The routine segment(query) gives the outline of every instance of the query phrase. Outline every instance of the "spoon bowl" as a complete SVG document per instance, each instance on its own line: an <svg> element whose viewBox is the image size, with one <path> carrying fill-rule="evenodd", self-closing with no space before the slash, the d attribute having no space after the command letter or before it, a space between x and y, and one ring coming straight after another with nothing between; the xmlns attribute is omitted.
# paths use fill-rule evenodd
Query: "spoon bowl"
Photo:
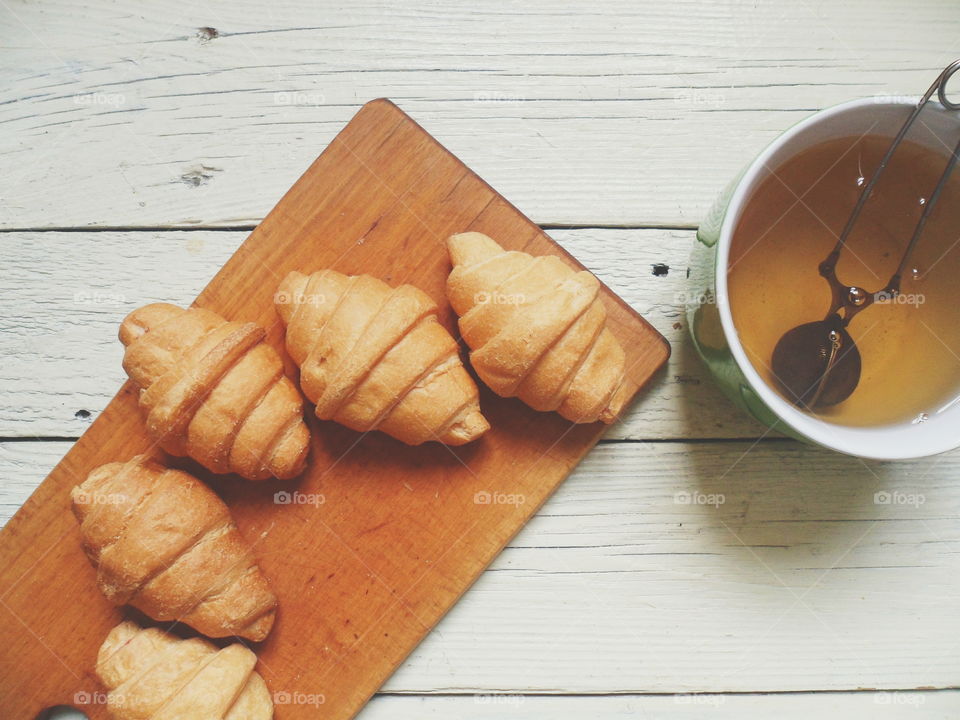
<svg viewBox="0 0 960 720"><path fill-rule="evenodd" d="M861 355L838 315L834 315L825 320L802 324L790 330L781 337L774 349L772 357L772 370L781 391L794 405L812 410L837 404L847 399L857 387L861 373Z"/></svg>

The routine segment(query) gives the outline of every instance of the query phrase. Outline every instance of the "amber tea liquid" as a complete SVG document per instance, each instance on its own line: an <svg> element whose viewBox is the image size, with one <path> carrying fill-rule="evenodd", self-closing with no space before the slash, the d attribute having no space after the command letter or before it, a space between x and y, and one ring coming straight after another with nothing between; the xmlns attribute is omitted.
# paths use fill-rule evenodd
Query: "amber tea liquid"
<svg viewBox="0 0 960 720"><path fill-rule="evenodd" d="M772 388L777 388L770 366L773 350L781 335L798 325L825 318L831 299L827 281L819 275L818 267L831 251L866 182L890 144L890 138L869 135L826 141L792 157L760 184L735 230L728 268L729 301L737 333L754 368ZM856 390L841 404L816 410L817 417L844 425L866 426L927 419L954 402L960 391L960 181L959 169L948 183L913 254L902 281L900 296L891 301L879 302L856 315L847 327L862 357L862 374ZM910 141L902 143L885 171L857 223L838 264L837 277L844 285L856 285L874 294L886 285L900 260L927 200L945 167L950 149L938 153Z"/></svg>

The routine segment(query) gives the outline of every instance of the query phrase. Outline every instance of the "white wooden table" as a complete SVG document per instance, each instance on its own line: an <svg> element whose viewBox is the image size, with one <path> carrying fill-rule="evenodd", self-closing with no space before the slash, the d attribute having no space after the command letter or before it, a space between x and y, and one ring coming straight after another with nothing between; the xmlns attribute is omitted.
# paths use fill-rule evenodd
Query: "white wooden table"
<svg viewBox="0 0 960 720"><path fill-rule="evenodd" d="M130 309L152 300L188 303L344 123L369 98L389 96L557 239L668 336L675 350L668 369L373 700L362 718L491 717L849 718L960 718L960 453L901 464L861 462L769 435L722 399L693 355L681 310L687 257L696 225L716 193L767 141L816 109L858 96L919 93L960 50L960 7L955 0L668 0L498 3L274 0L204 3L1 0L0 10L0 291L0 393L0 509L7 520L108 401L122 380L116 325ZM878 505L875 492L918 493L923 503ZM695 492L723 495L718 506L677 502Z"/></svg>

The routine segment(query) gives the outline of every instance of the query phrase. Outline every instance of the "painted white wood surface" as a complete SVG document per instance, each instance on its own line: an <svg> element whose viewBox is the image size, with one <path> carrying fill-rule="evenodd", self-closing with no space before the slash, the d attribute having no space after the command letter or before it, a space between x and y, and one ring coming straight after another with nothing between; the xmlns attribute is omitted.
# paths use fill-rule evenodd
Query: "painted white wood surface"
<svg viewBox="0 0 960 720"><path fill-rule="evenodd" d="M948 691L936 693L901 692L897 693L854 693L792 696L760 695L749 696L705 695L558 698L482 694L471 697L418 698L387 696L375 697L359 720L410 720L426 718L459 718L463 720L487 720L498 717L520 720L563 717L620 720L640 718L669 718L673 720L741 720L745 718L776 718L780 720L806 720L817 717L838 717L847 720L889 720L921 717L925 720L955 720L960 694Z"/></svg>
<svg viewBox="0 0 960 720"><path fill-rule="evenodd" d="M953 0L762 0L646 0L478 3L473 0L415 3L369 0L337 3L284 0L175 4L158 0L136 3L9 0L0 5L0 37L5 48L0 73L1 226L10 227L246 224L261 219L362 102L380 96L389 96L538 223L695 225L721 187L767 142L811 111L855 97L922 92L941 68L960 52L960 6Z"/></svg>
<svg viewBox="0 0 960 720"><path fill-rule="evenodd" d="M0 232L4 293L14 311L0 315L0 377L7 400L0 405L0 437L29 436L78 436L112 397L125 377L121 368L122 348L117 339L117 328L124 315L144 303L160 300L188 305L246 236L246 232L182 231L174 232ZM693 230L555 230L550 233L668 337L674 350L669 364L623 422L610 429L607 438L660 439L695 437L758 437L765 429L723 401L720 393L709 381L691 345L685 342L686 322L682 306L685 298L687 261L694 238ZM669 267L666 276L652 273L655 263ZM77 411L88 411L91 417L76 417Z"/></svg>
<svg viewBox="0 0 960 720"><path fill-rule="evenodd" d="M845 720L899 720L903 718L922 718L926 720L955 720L960 694L955 691L929 692L867 692L793 695L680 695L676 696L552 697L527 696L514 694L484 694L450 697L380 695L375 697L359 716L359 720L421 720L433 718L468 720L488 720L500 717L515 720L540 720L545 717L595 718L600 717L610 720L669 717L673 720L741 720L745 718L776 718L780 720L808 720L813 717L839 717ZM50 720L78 720L83 717L68 711Z"/></svg>
<svg viewBox="0 0 960 720"><path fill-rule="evenodd" d="M643 0L551 2L310 3L305 0L188 4L5 0L0 12L0 230L0 358L0 439L0 506L3 523L61 456L89 423L122 381L115 327L125 312L147 300L189 301L364 100L389 96L537 222L575 228L549 232L666 334L675 349L669 368L384 688L361 717L727 717L952 718L960 716L960 692L917 688L960 688L960 453L902 465L858 462L775 438L752 444L764 431L723 400L685 342L684 272L694 227L721 187L771 138L814 110L857 96L918 93L960 49L960 6L953 0L798 0ZM723 494L722 505L683 504L684 493ZM917 504L877 504L876 492L900 493ZM176 227L243 227L234 231L164 231ZM118 231L34 232L39 228L89 228ZM671 268L666 276L653 276L655 262ZM847 692L881 687L894 693Z"/></svg>
<svg viewBox="0 0 960 720"><path fill-rule="evenodd" d="M759 443L604 443L595 449L544 508L384 687L395 692L667 693L878 688L954 687L960 672L960 620L958 616L960 537L960 455L903 464L867 462L779 440ZM22 498L68 448L67 442L13 442L0 445L0 477L15 478ZM5 512L19 500L11 486L5 493Z"/></svg>

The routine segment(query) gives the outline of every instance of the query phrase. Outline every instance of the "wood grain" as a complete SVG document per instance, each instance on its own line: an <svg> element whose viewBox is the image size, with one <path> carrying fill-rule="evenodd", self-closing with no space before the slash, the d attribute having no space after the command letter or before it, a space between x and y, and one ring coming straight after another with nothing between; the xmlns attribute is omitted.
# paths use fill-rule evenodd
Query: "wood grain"
<svg viewBox="0 0 960 720"><path fill-rule="evenodd" d="M926 720L954 720L960 703L960 692L904 692L823 693L794 696L776 695L676 695L672 697L653 696L561 697L528 696L513 694L478 694L466 697L376 697L362 715L362 720L424 720L456 718L460 720L489 720L492 716L519 720L603 718L607 720L634 720L638 718L669 718L673 720L770 720L808 720L814 717L834 717L846 720L900 720L919 716Z"/></svg>
<svg viewBox="0 0 960 720"><path fill-rule="evenodd" d="M358 106L369 97L390 96L539 223L694 227L722 185L769 139L813 110L854 97L916 93L959 50L960 6L953 0L748 1L726 0L627 0L485 5L463 0L403 3L369 0L337 5L299 0L238 0L228 5L90 2L0 3L0 124L0 225L7 228L136 227L141 231L0 235L4 311L0 317L0 435L44 440L0 444L0 511L8 518L70 446L49 436L77 436L90 425L77 410L102 411L122 377L114 329L127 308L156 298L188 303ZM956 718L957 692L796 692L802 689L957 685L958 602L956 557L956 454L884 469L882 482L927 492L925 511L879 520L856 548L856 560L823 576L814 607L836 634L798 606L750 655L752 665L727 673L738 646L752 643L754 621L779 617L777 602L764 603L774 579L748 552L691 515L645 517L674 480L691 485L698 473L721 475L739 494L726 521L766 529L768 548L754 548L794 589L808 588L807 559L830 551L869 499L870 470L808 450L783 454L778 443L750 446L705 438L756 437L762 432L717 393L691 355L676 300L692 232L592 229L549 232L678 345L665 372L605 437L694 441L616 444L595 452L394 676L386 688L418 696L377 696L362 718L502 717L849 718ZM636 529L684 538L661 554L636 555ZM701 702L641 693L712 688L791 693L706 696ZM702 634L696 652L670 639L690 636L708 616L719 632ZM244 232L156 232L160 227L247 226ZM694 572L685 562L691 550L717 561ZM499 701L472 697L472 690L513 694ZM653 262L669 264L670 276L650 277ZM108 296L75 303L74 294L92 290ZM601 591L605 610L596 613L590 586ZM524 693L602 693L544 698ZM119 290L126 300L112 307L109 293ZM622 564L597 570L615 554ZM802 526L803 538L783 533Z"/></svg>
<svg viewBox="0 0 960 720"><path fill-rule="evenodd" d="M0 158L8 172L0 173L1 225L6 228L252 224L263 217L316 154L318 138L331 138L365 100L383 95L393 99L538 223L696 225L720 189L770 140L811 112L849 99L884 94L919 94L959 51L960 4L947 0L888 0L757 2L746 0L614 0L608 2L535 0L500 7L463 0L405 3L402 11L390 0L363 0L342 4L287 0L179 5L150 0L128 9L108 0L27 2L11 0L0 7L0 33L7 61L0 66Z"/></svg>
<svg viewBox="0 0 960 720"><path fill-rule="evenodd" d="M595 448L382 688L392 693L608 694L946 688L957 687L960 578L960 453L909 463L865 462L783 440L769 443L607 443ZM69 447L67 443L14 442L0 445L0 476L19 479L21 502ZM874 503L874 494L883 491L924 496L918 505ZM682 492L724 495L719 506L675 502Z"/></svg>
<svg viewBox="0 0 960 720"><path fill-rule="evenodd" d="M735 695L683 694L666 697L658 695L630 695L571 697L549 697L511 693L479 693L472 695L419 696L376 695L359 716L359 720L430 720L434 718L466 720L488 720L492 717L508 717L512 720L538 720L547 717L557 720L581 720L586 717L601 717L607 720L631 720L636 717L678 720L743 720L747 718L789 720L808 720L812 717L834 717L846 720L900 720L917 717L926 720L956 720L956 711L960 704L960 691L905 690L893 692L812 693ZM83 716L71 713L56 717L51 720L83 720Z"/></svg>
<svg viewBox="0 0 960 720"><path fill-rule="evenodd" d="M4 402L0 403L0 437L78 437L99 415L125 377L121 367L122 348L116 340L116 328L127 313L148 302L163 301L188 305L249 234L243 231L197 231L152 233L97 231L0 233L0 254L7 270L4 288L12 312L0 315L0 379ZM746 414L735 410L718 390L688 340L684 303L689 292L686 272L694 232L672 230L579 229L550 231L554 238L668 338L674 348L666 372L657 374L650 387L604 435L604 439L757 438L766 430Z"/></svg>
<svg viewBox="0 0 960 720"><path fill-rule="evenodd" d="M926 720L955 720L956 708L960 706L960 691L901 691L783 694L681 694L670 696L645 695L585 696L572 697L527 695L512 693L481 693L470 695L416 696L376 695L357 718L361 720L423 720L456 718L460 720L488 720L492 717L508 717L512 720L539 720L546 717L558 720L581 720L585 717L601 717L607 720L631 720L637 717L652 718L668 717L673 720L767 720L774 717L780 720L807 720L812 717L834 717L846 720L900 720L917 717ZM67 711L51 720L83 720L84 716Z"/></svg>
<svg viewBox="0 0 960 720"><path fill-rule="evenodd" d="M360 435L329 423L315 423L311 466L296 489L315 503L287 505L277 499L285 485L240 483L234 478L207 478L225 497L277 592L281 607L275 628L260 650L261 670L273 692L324 698L325 717L351 718L594 444L604 428L598 425L572 425L551 413L537 413L516 402L483 393L484 410L494 429L482 441L457 450L434 444L411 449L379 433ZM369 273L393 283L414 282L442 305L441 319L452 329L455 323L442 292L450 266L442 242L452 232L469 229L488 233L509 248L558 255L573 267L581 266L391 103L382 100L366 104L201 293L196 302L231 319L257 322L267 328L270 340L280 347L283 333L271 301L278 281L292 268L308 272L330 266L348 274ZM31 716L50 703L69 701L78 690L94 690L89 673L99 643L119 615L94 589L94 572L82 558L67 491L97 465L149 449L129 382L4 529L0 541L0 645L15 664L4 673L1 702L15 717ZM609 325L627 353L627 384L634 394L666 360L670 349L661 336L613 293L604 288ZM315 706L284 703L276 708L278 720L315 716ZM57 663L49 653L50 644L58 646Z"/></svg>

